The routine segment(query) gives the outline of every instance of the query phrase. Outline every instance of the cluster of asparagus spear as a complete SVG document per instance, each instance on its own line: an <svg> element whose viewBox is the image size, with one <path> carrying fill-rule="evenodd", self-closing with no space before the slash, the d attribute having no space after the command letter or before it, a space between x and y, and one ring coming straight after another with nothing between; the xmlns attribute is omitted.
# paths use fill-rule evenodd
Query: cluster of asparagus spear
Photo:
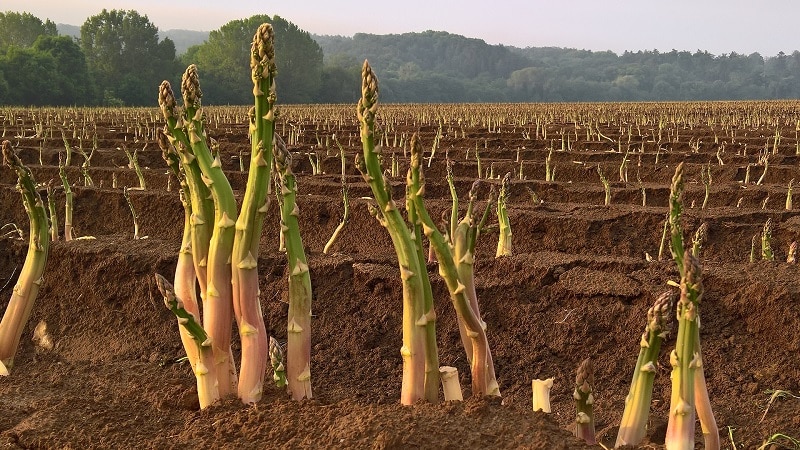
<svg viewBox="0 0 800 450"><path fill-rule="evenodd" d="M190 65L182 77L183 109L179 108L170 84L164 80L159 89L159 103L166 122L164 137L159 140L165 158L182 185L185 222L182 244L176 269L174 290L163 278L157 278L157 284L164 295L166 304L177 316L185 349L196 375L201 408L235 391L244 403L254 403L261 399L267 363L276 357L278 350L274 345L272 357L259 297L258 262L261 229L269 207L273 164L281 180L281 225L284 233L291 274L289 278L290 304L286 374L289 391L295 399L311 398L310 337L310 278L297 222L296 185L290 167L288 153L274 130L276 111L274 33L270 23L258 27L252 43L250 64L255 104L250 113L251 156L248 180L240 212L218 155L211 154L204 129L199 80L196 66ZM231 350L231 324L235 316L242 345L240 372L237 376ZM202 302L202 321L194 284L199 285Z"/></svg>

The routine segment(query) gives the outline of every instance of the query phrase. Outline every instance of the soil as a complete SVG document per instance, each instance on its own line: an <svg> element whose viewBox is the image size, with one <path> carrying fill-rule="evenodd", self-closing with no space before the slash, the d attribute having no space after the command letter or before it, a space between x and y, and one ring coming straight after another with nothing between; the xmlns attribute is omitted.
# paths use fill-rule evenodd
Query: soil
<svg viewBox="0 0 800 450"><path fill-rule="evenodd" d="M388 234L368 212L370 190L352 164L360 145L352 107L285 107L278 129L288 140L299 185L300 224L314 288L312 369L315 399L296 402L271 384L258 404L247 406L232 397L199 411L194 378L184 356L174 317L164 306L153 279L155 271L172 279L184 222L175 180L170 180L151 135L160 124L156 109L89 112L79 110L1 111L4 129L39 182L58 179L58 156L65 151L57 128L66 123L69 145L90 149L95 131L98 145L89 170L95 186L84 186L78 153L66 170L75 192L74 223L80 240L52 242L43 284L9 376L0 378L0 448L299 448L501 448L572 449L591 448L573 437L575 369L588 356L595 366L594 409L599 441L612 448L636 360L647 309L678 275L667 249L658 257L672 174L678 161L686 164L684 226L687 243L701 223L708 223L708 239L702 250L703 286L701 339L706 382L724 448L755 449L778 433L800 438L800 267L785 262L790 243L800 238L799 210L785 208L788 180L800 178L795 130L797 103L557 105L469 105L446 114L445 106L382 106L386 145L399 160L399 174L389 177L400 205L408 161L399 142L419 130L428 149L438 131L437 114L444 125L436 154L427 172L426 202L433 218L449 211L451 200L445 177L445 154L455 161L455 183L463 202L479 168L474 151L478 147L486 184L500 185L499 175L514 172L509 208L514 256L494 258L499 231L492 227L479 237L475 269L478 294L503 398L472 398L468 367L447 290L433 262L428 267L435 296L440 362L458 368L466 401L400 406L402 292L395 254ZM270 334L286 342L286 256L278 251L277 208L273 201L263 234L259 262L261 299ZM26 240L12 233L0 240L0 309L4 311L27 250L27 221L11 170L0 169L0 224L16 223ZM219 140L223 165L237 195L247 182L237 159L249 157L244 108L209 108L209 134ZM647 438L639 448L663 447L671 390L669 355L675 344L670 335L659 357ZM338 152L331 140L335 132L346 149L352 215L329 255L321 251L343 215ZM120 188L139 184L121 148L136 149L148 186L130 194L145 238L133 239L132 217ZM775 260L750 262L751 240L771 217ZM531 411L531 379L553 378L552 414ZM47 350L32 339L35 326L44 322L55 346ZM611 182L611 202L606 207L597 165ZM701 170L710 170L712 181L705 209ZM59 222L63 224L64 193L55 191ZM544 181L547 155L555 169L555 181ZM628 182L617 174L628 149ZM44 121L46 139L35 135L35 121ZM310 160L319 157L323 174L313 174ZM770 156L768 168L757 162L765 147ZM586 133L585 118L605 139ZM794 448L784 438L771 448ZM662 141L658 142L659 118L664 116ZM776 128L783 136L772 152ZM789 394L769 400L777 389ZM547 138L536 123L547 123ZM697 447L704 440L697 424Z"/></svg>

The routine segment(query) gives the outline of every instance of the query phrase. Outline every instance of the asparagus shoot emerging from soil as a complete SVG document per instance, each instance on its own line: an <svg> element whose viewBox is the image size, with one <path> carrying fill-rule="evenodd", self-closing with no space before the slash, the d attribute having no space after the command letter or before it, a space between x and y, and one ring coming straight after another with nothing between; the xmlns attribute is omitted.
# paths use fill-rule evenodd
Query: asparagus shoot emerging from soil
<svg viewBox="0 0 800 450"><path fill-rule="evenodd" d="M424 292L420 272L425 269L420 267L411 233L391 196L391 187L384 178L379 158L380 148L375 145L375 122L378 103L378 89L377 78L366 60L362 69L362 95L357 104L357 115L360 125L360 134L363 150L363 161L359 163L364 178L370 186L379 209L375 215L388 231L392 240L398 260L403 288L403 344L401 348L401 354L403 358L403 375L401 391L401 404L410 405L424 397L425 367L426 363L425 326L427 322L426 312L424 308Z"/></svg>
<svg viewBox="0 0 800 450"><path fill-rule="evenodd" d="M241 370L237 395L246 403L254 403L261 399L268 354L268 338L260 302L257 264L262 226L268 209L271 177L276 94L275 87L276 66L273 41L274 37L272 26L266 23L259 26L252 40L250 65L253 84L254 106L250 112L250 127L251 157L247 184L236 226L232 250L232 266L233 304L242 344ZM230 208L235 215L236 207L235 200ZM225 191L226 198L230 189L229 184ZM220 160L217 156L215 164Z"/></svg>
<svg viewBox="0 0 800 450"><path fill-rule="evenodd" d="M701 256L702 247L708 238L708 222L703 222L698 228L695 233L693 238L692 251L693 256L699 259Z"/></svg>
<svg viewBox="0 0 800 450"><path fill-rule="evenodd" d="M50 180L46 186L48 209L50 220L50 233L52 242L58 241L58 222L56 206L55 201L53 184L53 180Z"/></svg>
<svg viewBox="0 0 800 450"><path fill-rule="evenodd" d="M289 309L288 313L286 373L288 388L295 400L312 397L310 356L311 344L311 311L312 291L310 274L300 234L299 223L299 210L296 202L297 188L295 177L291 170L291 156L281 138L276 135L275 144L273 149L275 166L279 176L282 197L281 212L281 227L284 231L289 272L288 293Z"/></svg>
<svg viewBox="0 0 800 450"><path fill-rule="evenodd" d="M672 390L669 413L669 419L665 443L667 450L686 450L694 448L695 403L695 372L702 364L701 356L697 351L697 340L699 336L699 304L702 298L703 290L700 264L688 249L683 256L683 266L681 281L681 295L677 307L678 328L676 346L669 357L672 368Z"/></svg>
<svg viewBox="0 0 800 450"><path fill-rule="evenodd" d="M502 185L498 196L496 213L498 218L500 232L496 255L497 259L502 256L512 256L512 234L507 209L507 204L509 196L511 174L509 172L504 177L502 181Z"/></svg>
<svg viewBox="0 0 800 450"><path fill-rule="evenodd" d="M202 410L220 398L215 372L208 369L213 362L213 352L211 339L198 321L196 316L187 310L182 300L176 296L173 286L160 274L155 274L156 285L164 298L165 305L177 318L179 325L190 335L195 349L185 348L188 357L196 357L196 361L190 361L196 377L199 403Z"/></svg>
<svg viewBox="0 0 800 450"><path fill-rule="evenodd" d="M34 303L43 280L43 275L48 255L50 241L49 224L43 201L36 189L36 184L31 172L13 151L10 141L5 140L2 144L3 162L14 170L18 177L18 190L22 193L23 204L29 219L30 226L28 251L16 285L13 289L12 295L0 324L0 368L7 370L12 368L15 354L25 326L30 316Z"/></svg>
<svg viewBox="0 0 800 450"><path fill-rule="evenodd" d="M625 401L625 406L620 425L615 447L627 445L638 445L645 437L652 396L653 384L656 372L656 364L663 339L667 337L670 330L669 323L669 315L674 303L673 295L668 291L660 295L647 313L647 324L640 340L640 351L637 361L629 393Z"/></svg>
<svg viewBox="0 0 800 450"><path fill-rule="evenodd" d="M73 194L68 180L66 175L65 166L59 164L59 173L64 191L65 195L65 209L64 232L64 241L71 241L73 238L73 228L72 224L73 208Z"/></svg>
<svg viewBox="0 0 800 450"><path fill-rule="evenodd" d="M324 247L323 251L324 255L328 253L343 229L349 218L349 208L348 187L347 187L345 170L346 166L346 159L344 149L334 134L333 139L338 146L340 151L341 167L341 180L343 204L343 213L342 220L336 228Z"/></svg>
<svg viewBox="0 0 800 450"><path fill-rule="evenodd" d="M771 218L768 218L764 225L761 237L762 259L768 261L774 261L774 255L772 249L771 243L772 239L772 222Z"/></svg>
<svg viewBox="0 0 800 450"><path fill-rule="evenodd" d="M132 153L123 145L122 149L123 149L129 161L129 168L134 170L136 174L139 181L139 190L146 190L146 185L144 177L138 162L138 151L136 150Z"/></svg>
<svg viewBox="0 0 800 450"><path fill-rule="evenodd" d="M798 242L794 241L790 244L789 249L787 255L787 263L791 264L795 264L796 262L797 250L797 243Z"/></svg>
<svg viewBox="0 0 800 450"><path fill-rule="evenodd" d="M219 394L223 397L236 390L236 375L231 352L231 324L233 320L233 307L231 277L231 261L237 212L237 207L231 187L223 172L219 157L213 158L207 144L207 139L203 123L203 114L200 101L202 95L196 66L192 63L183 74L181 86L184 100L184 120L189 143L202 173L202 179L211 191L214 201L214 226L209 246L207 274L207 287L203 304L203 323L213 342L215 372L219 382Z"/></svg>
<svg viewBox="0 0 800 450"><path fill-rule="evenodd" d="M273 379L279 389L280 388L286 387L287 383L284 361L284 355L281 347L277 340L274 337L270 336L269 341L269 355L271 366L273 370Z"/></svg>
<svg viewBox="0 0 800 450"><path fill-rule="evenodd" d="M576 418L575 436L584 440L587 444L592 445L596 444L593 410L594 396L593 398L594 372L592 362L589 357L582 362L577 370L576 381L576 386L573 394L576 404L577 413Z"/></svg>
<svg viewBox="0 0 800 450"><path fill-rule="evenodd" d="M134 206L130 197L129 190L127 187L123 187L123 196L131 212L133 217L134 227L134 239L140 239L139 228L139 216L135 210Z"/></svg>
<svg viewBox="0 0 800 450"><path fill-rule="evenodd" d="M460 385L457 368L449 366L441 366L439 370L445 401L449 401L453 400L458 401L463 401L463 396Z"/></svg>

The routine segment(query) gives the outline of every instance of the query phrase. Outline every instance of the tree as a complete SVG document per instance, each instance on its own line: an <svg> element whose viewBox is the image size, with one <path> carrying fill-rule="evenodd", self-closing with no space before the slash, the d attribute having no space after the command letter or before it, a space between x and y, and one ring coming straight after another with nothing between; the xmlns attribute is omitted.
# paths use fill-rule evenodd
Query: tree
<svg viewBox="0 0 800 450"><path fill-rule="evenodd" d="M79 104L84 105L92 102L93 96L93 87L84 55L77 43L71 38L67 36L56 36L42 35L33 43L33 49L38 52L49 55L53 58L57 75L55 82L56 93L50 104L57 105L74 105Z"/></svg>
<svg viewBox="0 0 800 450"><path fill-rule="evenodd" d="M32 105L39 106L56 104L55 100L60 94L57 87L59 75L56 69L55 59L48 53L40 52L31 48L23 48L11 46L5 56L0 58L0 65L3 69L8 88L7 95L2 103L18 105Z"/></svg>
<svg viewBox="0 0 800 450"><path fill-rule="evenodd" d="M308 33L301 30L295 25L277 16L256 15L249 18L228 22L219 29L211 32L206 43L190 48L182 59L185 64L195 63L200 71L205 101L217 104L246 104L252 102L252 85L249 66L250 50L253 35L260 24L267 22L273 25L275 36L276 65L278 69L277 86L278 101L282 103L308 103L316 100L322 85L322 51Z"/></svg>
<svg viewBox="0 0 800 450"><path fill-rule="evenodd" d="M94 78L105 103L114 103L119 100L128 105L146 105L152 103L155 88L165 76L171 77L177 73L174 43L168 39L159 42L158 29L144 16L133 10L124 11L103 9L101 13L88 18L81 28L81 44L90 73Z"/></svg>
<svg viewBox="0 0 800 450"><path fill-rule="evenodd" d="M44 22L40 19L27 12L22 13L9 11L4 13L0 11L0 48L0 52L4 53L9 47L14 46L24 48L30 47L40 35L56 36L58 35L55 23L48 19Z"/></svg>

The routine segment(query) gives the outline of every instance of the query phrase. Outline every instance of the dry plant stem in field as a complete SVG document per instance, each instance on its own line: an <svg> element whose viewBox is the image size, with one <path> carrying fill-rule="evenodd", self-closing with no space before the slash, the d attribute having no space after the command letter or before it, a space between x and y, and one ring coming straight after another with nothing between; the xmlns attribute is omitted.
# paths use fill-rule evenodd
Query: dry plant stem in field
<svg viewBox="0 0 800 450"><path fill-rule="evenodd" d="M299 209L296 203L297 189L296 179L291 170L291 157L281 138L277 136L273 150L276 170L279 176L282 199L281 206L281 227L284 231L289 272L288 289L289 308L287 322L286 376L289 390L293 399L312 398L310 355L311 349L311 311L312 291L310 274L299 228Z"/></svg>
<svg viewBox="0 0 800 450"><path fill-rule="evenodd" d="M346 166L346 159L344 149L337 139L335 135L333 135L333 139L339 148L340 152L341 166L341 178L343 205L343 214L341 222L338 225L324 247L323 252L324 254L328 254L331 248L337 239L349 219L349 195L346 180L346 174L345 170Z"/></svg>
<svg viewBox="0 0 800 450"><path fill-rule="evenodd" d="M268 209L270 196L275 112L274 107L276 100L275 83L276 67L273 41L274 35L271 24L262 24L255 33L251 47L250 67L253 84L254 105L250 112L250 127L251 155L248 179L236 227L232 250L232 300L242 345L242 352L238 392L239 396L244 403L254 403L261 399L268 355L268 339L259 296L258 269L259 246L263 223ZM230 209L235 213L236 207L235 201Z"/></svg>
<svg viewBox="0 0 800 450"><path fill-rule="evenodd" d="M498 196L496 213L499 225L499 239L496 253L496 257L507 256L512 256L512 234L507 209L507 204L509 196L511 174L507 172L502 181L502 185Z"/></svg>
<svg viewBox="0 0 800 450"><path fill-rule="evenodd" d="M191 342L183 342L189 358L197 358L191 364L196 377L199 403L202 410L219 399L218 382L215 376L215 372L208 370L213 361L212 343L207 333L199 323L195 315L186 310L185 304L177 297L173 286L161 275L155 274L156 285L164 298L165 305L177 318L179 324L191 338Z"/></svg>
<svg viewBox="0 0 800 450"><path fill-rule="evenodd" d="M198 73L196 65L189 65L182 78L182 90L184 101L184 119L186 123L186 134L201 171L203 181L210 188L214 201L214 225L209 247L207 275L207 286L203 306L203 325L212 340L215 369L219 383L219 392L222 397L236 391L236 375L231 352L231 325L233 318L231 275L231 258L237 214L236 202L230 185L222 170L220 158L212 158L203 124L203 115L200 103L201 95Z"/></svg>
<svg viewBox="0 0 800 450"><path fill-rule="evenodd" d="M378 91L377 78L366 60L362 69L362 95L357 106L357 114L360 125L360 135L363 148L362 175L370 186L379 209L376 216L388 231L397 254L403 289L403 344L401 348L401 354L403 358L403 376L401 390L401 404L410 405L424 397L425 363L426 343L425 336L426 312L424 308L424 293L420 272L427 269L420 267L411 233L391 196L391 187L384 178L378 156L380 151L375 145L375 122L377 109Z"/></svg>
<svg viewBox="0 0 800 450"><path fill-rule="evenodd" d="M36 184L31 172L13 151L9 141L2 141L3 163L13 169L18 177L18 189L22 195L23 204L29 219L30 228L28 249L24 263L10 300L0 323L0 370L6 372L13 367L14 358L22 333L31 313L34 303L43 280L43 275L48 255L50 242L49 225L43 201L36 190Z"/></svg>
<svg viewBox="0 0 800 450"><path fill-rule="evenodd" d="M58 233L58 222L56 206L55 202L53 184L51 179L46 186L48 209L50 220L50 230L51 242L58 241L59 234Z"/></svg>
<svg viewBox="0 0 800 450"><path fill-rule="evenodd" d="M656 365L662 342L668 336L670 329L670 316L674 302L673 296L669 291L660 295L647 313L645 330L640 339L640 351L635 368L629 392L625 400L625 405L616 441L615 447L626 445L637 445L645 438L651 402L653 386L656 370Z"/></svg>
<svg viewBox="0 0 800 450"><path fill-rule="evenodd" d="M410 178L417 180L415 189L409 189L424 233L433 245L439 264L439 272L445 281L458 317L471 341L471 356L472 394L477 396L490 395L501 395L496 381L493 377L493 368L489 358L490 353L484 325L471 306L466 287L460 277L454 260L453 247L449 246L444 237L435 225L424 205L425 182L421 170L422 148L415 134L411 141L411 159ZM473 258L472 254L466 252L464 258ZM464 218L468 223L471 219L471 214ZM463 220L461 224L467 225ZM457 229L456 235L460 234Z"/></svg>
<svg viewBox="0 0 800 450"><path fill-rule="evenodd" d="M595 425L593 413L594 396L593 398L594 373L591 359L587 357L580 365L577 370L576 379L576 386L573 395L576 405L576 421L575 436L580 439L583 439L587 444L592 445L596 444L595 429Z"/></svg>

